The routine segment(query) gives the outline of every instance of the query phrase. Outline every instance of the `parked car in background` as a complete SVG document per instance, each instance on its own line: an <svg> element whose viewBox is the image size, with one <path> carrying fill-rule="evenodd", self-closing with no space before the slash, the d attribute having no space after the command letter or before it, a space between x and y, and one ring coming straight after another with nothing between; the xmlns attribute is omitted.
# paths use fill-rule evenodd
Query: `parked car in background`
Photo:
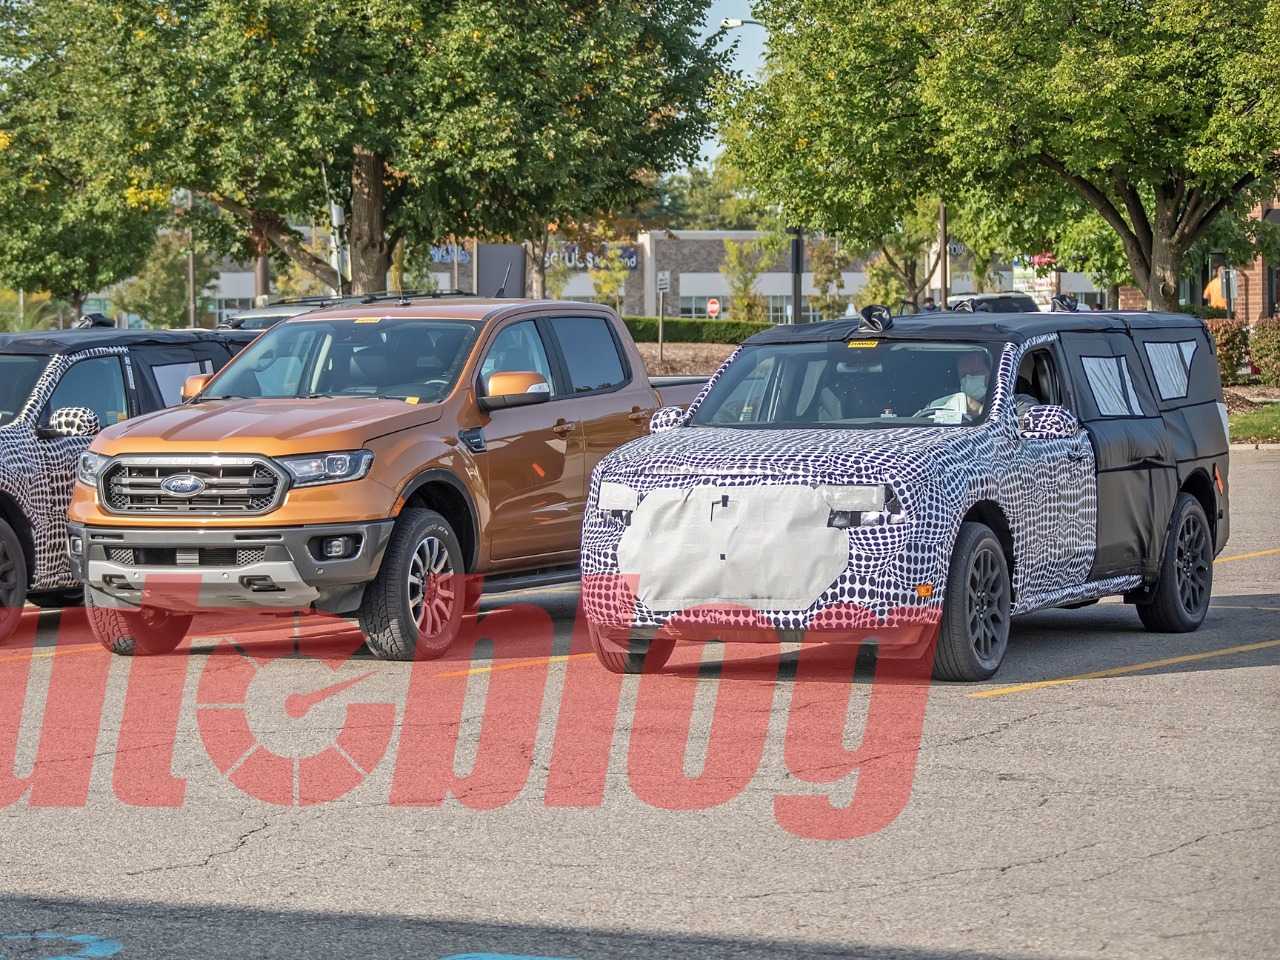
<svg viewBox="0 0 1280 960"><path fill-rule="evenodd" d="M261 332L284 320L325 307L339 301L338 297L301 297L281 299L263 306L243 311L220 322L219 328Z"/></svg>
<svg viewBox="0 0 1280 960"><path fill-rule="evenodd" d="M946 680L984 680L998 669L1007 649L1010 617L1046 607L1082 605L1120 593L1152 631L1197 629L1209 606L1214 557L1229 537L1228 435L1213 341L1201 320L1186 315L1038 313L999 317L952 313L896 318L873 328L851 320L775 328L747 339L687 411L658 411L652 435L623 446L600 462L592 479L583 528L583 603L596 653L616 673L659 668L681 637L750 627L744 639L872 639L886 652L921 654L936 635L935 675Z"/></svg>
<svg viewBox="0 0 1280 960"><path fill-rule="evenodd" d="M949 296L946 302L948 310L997 313L1034 313L1039 311L1039 307L1035 300L1027 294L1018 292L998 292L994 293L968 293Z"/></svg>
<svg viewBox="0 0 1280 960"><path fill-rule="evenodd" d="M66 515L77 459L102 427L179 402L182 383L191 375L216 372L253 337L249 334L196 330L122 330L94 327L81 330L0 335L0 637L9 635L25 600L46 607L80 602L80 584L68 565L66 550Z"/></svg>
<svg viewBox="0 0 1280 960"><path fill-rule="evenodd" d="M483 573L486 590L512 589L576 580L582 515L589 472L610 450L645 433L657 407L688 404L707 378L650 378L624 324L608 307L570 302L422 298L337 307L288 320L263 334L218 376L190 382L191 403L109 428L80 459L69 533L73 565L86 578L90 625L103 644L120 655L173 650L200 609L231 607L276 611L310 608L357 616L375 655L396 660L440 656L457 634L467 602L462 575Z"/></svg>

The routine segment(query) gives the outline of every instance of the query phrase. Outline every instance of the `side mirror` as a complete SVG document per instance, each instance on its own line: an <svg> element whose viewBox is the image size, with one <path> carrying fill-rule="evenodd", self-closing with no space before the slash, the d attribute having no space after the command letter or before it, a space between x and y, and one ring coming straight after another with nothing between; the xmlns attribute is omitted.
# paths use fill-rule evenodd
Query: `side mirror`
<svg viewBox="0 0 1280 960"><path fill-rule="evenodd" d="M42 431L42 435L49 437L92 437L101 431L99 416L90 408L77 406L61 407L53 411L47 427Z"/></svg>
<svg viewBox="0 0 1280 960"><path fill-rule="evenodd" d="M683 423L686 413L684 408L677 406L668 406L657 409L651 417L649 425L650 433L657 433L674 429Z"/></svg>
<svg viewBox="0 0 1280 960"><path fill-rule="evenodd" d="M1064 407L1056 405L1045 404L1029 407L1019 418L1019 435L1024 439L1036 439L1045 440L1074 438L1079 432L1080 428L1079 421L1073 413Z"/></svg>
<svg viewBox="0 0 1280 960"><path fill-rule="evenodd" d="M486 384L486 395L479 398L478 403L481 409L487 411L528 405L545 402L551 399L550 386L542 374L531 371L506 371L490 374Z"/></svg>
<svg viewBox="0 0 1280 960"><path fill-rule="evenodd" d="M201 374L189 376L184 381L180 393L180 399L184 402L191 400L200 394L213 375L211 374Z"/></svg>

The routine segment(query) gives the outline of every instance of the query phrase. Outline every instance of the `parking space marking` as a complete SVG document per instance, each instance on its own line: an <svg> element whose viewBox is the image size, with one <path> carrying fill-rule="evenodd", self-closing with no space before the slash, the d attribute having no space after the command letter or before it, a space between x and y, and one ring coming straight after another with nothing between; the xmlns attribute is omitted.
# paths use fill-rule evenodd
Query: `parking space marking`
<svg viewBox="0 0 1280 960"><path fill-rule="evenodd" d="M1215 564L1224 563L1267 556L1280 555L1280 548L1270 548L1237 555L1215 558Z"/></svg>
<svg viewBox="0 0 1280 960"><path fill-rule="evenodd" d="M1280 646L1280 639L1269 640L1149 661L1059 678L1024 683L984 690L968 694L968 698L989 698L1074 683L1087 680L1114 677L1169 666L1266 649Z"/></svg>
<svg viewBox="0 0 1280 960"><path fill-rule="evenodd" d="M465 677L494 672L567 662L572 660L595 657L595 653L580 653L575 654L536 658L506 663L493 664L437 674L436 679Z"/></svg>

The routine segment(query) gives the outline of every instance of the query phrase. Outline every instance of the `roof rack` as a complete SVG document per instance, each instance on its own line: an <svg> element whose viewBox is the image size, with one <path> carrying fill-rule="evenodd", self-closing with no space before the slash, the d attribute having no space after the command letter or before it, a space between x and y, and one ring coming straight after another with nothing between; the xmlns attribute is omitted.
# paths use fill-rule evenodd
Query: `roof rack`
<svg viewBox="0 0 1280 960"><path fill-rule="evenodd" d="M403 303L407 303L415 299L431 299L460 296L475 296L471 292L458 289L419 290L385 291L360 295L355 295L350 298L360 303L370 303L388 300L396 300Z"/></svg>

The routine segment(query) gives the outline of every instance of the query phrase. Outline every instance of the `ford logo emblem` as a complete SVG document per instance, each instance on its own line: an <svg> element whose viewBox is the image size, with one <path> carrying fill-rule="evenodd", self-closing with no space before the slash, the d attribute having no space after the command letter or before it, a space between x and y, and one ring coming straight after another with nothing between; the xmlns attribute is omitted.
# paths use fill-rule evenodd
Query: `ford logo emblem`
<svg viewBox="0 0 1280 960"><path fill-rule="evenodd" d="M160 485L161 490L172 496L183 498L191 498L201 493L206 487L205 481L199 477L188 473L184 473L171 476L162 481Z"/></svg>

